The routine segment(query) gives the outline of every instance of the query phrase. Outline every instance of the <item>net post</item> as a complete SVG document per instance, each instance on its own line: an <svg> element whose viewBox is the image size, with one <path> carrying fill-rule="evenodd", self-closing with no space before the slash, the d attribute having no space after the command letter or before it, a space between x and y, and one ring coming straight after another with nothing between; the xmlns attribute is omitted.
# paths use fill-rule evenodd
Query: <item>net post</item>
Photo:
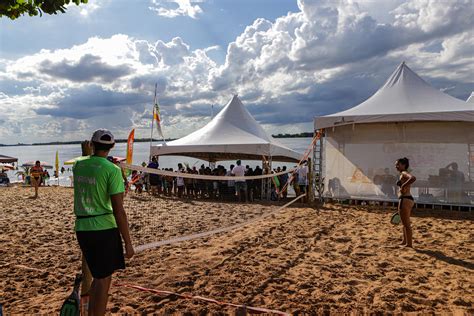
<svg viewBox="0 0 474 316"><path fill-rule="evenodd" d="M309 165L308 172L308 181L309 179L308 188L308 195L306 200L308 203L309 204L313 202L315 194L314 193L314 183L313 174L314 174L312 166L312 159L308 157L308 167Z"/></svg>
<svg viewBox="0 0 474 316"><path fill-rule="evenodd" d="M313 160L311 167L313 173L311 177L313 181L313 193L315 194L313 198L316 199L316 194L320 202L324 201L323 200L324 190L324 177L323 170L324 172L323 163L324 165L323 156L323 144L324 142L323 137L325 136L324 129L315 129L314 133L318 136L318 137L312 148L313 156L312 154Z"/></svg>

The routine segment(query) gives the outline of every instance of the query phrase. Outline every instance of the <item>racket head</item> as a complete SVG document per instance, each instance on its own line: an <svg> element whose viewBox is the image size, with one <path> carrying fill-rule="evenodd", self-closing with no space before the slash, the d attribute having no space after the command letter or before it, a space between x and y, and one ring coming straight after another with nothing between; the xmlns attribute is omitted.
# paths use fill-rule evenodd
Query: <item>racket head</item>
<svg viewBox="0 0 474 316"><path fill-rule="evenodd" d="M391 217L391 221L390 219L391 224L396 225L400 224L401 220L401 218L398 212L394 213Z"/></svg>

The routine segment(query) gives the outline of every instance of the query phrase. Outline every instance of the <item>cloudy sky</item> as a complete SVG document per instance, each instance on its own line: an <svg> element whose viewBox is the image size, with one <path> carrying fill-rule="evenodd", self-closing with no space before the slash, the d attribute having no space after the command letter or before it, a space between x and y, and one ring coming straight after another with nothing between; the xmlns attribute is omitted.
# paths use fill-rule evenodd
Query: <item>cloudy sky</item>
<svg viewBox="0 0 474 316"><path fill-rule="evenodd" d="M466 99L474 88L474 0L328 0L198 0L89 0L88 5L70 6L66 14L38 17L25 16L13 21L0 18L0 143L56 141L87 139L95 128L106 127L123 139L133 127L137 138L149 137L154 84L158 82L158 94L164 122L163 129L166 137L181 137L210 121L211 105L216 111L237 93L252 114L271 133L312 131L312 117L350 108L372 95L400 62L404 61L430 84L457 98Z"/></svg>

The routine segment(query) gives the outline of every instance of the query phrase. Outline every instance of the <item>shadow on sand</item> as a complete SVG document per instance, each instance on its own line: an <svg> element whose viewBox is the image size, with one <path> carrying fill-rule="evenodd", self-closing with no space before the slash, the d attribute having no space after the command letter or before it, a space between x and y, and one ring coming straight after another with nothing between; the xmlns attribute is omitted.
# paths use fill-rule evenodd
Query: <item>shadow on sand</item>
<svg viewBox="0 0 474 316"><path fill-rule="evenodd" d="M448 256L439 251L435 251L426 249L415 249L415 251L419 253L428 255L438 260L446 262L446 263L455 265L460 266L466 268L470 270L474 270L474 263L466 261Z"/></svg>

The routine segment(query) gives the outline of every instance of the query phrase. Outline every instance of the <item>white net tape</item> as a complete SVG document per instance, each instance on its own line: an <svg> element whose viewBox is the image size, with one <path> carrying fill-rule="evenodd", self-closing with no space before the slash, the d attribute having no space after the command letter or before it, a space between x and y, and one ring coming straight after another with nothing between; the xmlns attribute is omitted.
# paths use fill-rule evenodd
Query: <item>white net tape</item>
<svg viewBox="0 0 474 316"><path fill-rule="evenodd" d="M125 163L120 163L120 166L125 169L140 171L145 173L166 176L187 178L203 180L208 180L221 181L225 180L236 181L255 180L264 179L268 178L275 177L296 171L295 168L277 173L273 173L261 175L253 176L217 176L194 174L190 173L167 171L163 170L144 167Z"/></svg>

